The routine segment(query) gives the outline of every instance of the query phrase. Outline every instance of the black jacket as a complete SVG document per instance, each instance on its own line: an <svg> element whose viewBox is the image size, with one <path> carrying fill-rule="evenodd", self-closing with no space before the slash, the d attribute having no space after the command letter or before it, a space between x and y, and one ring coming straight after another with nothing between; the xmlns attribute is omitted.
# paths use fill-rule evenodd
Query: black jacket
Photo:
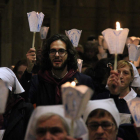
<svg viewBox="0 0 140 140"><path fill-rule="evenodd" d="M10 116L8 120L7 127L4 134L3 139L4 140L24 140L24 135L25 137L26 130L28 123L29 120L32 112L33 111L33 107L32 104L28 103L26 103L22 100L18 102L12 109Z"/></svg>

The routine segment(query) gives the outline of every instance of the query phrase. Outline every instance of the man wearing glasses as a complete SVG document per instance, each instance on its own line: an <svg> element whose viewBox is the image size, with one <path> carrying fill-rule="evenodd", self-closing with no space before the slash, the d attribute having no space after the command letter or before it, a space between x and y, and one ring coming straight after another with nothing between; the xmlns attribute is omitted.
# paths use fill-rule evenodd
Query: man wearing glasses
<svg viewBox="0 0 140 140"><path fill-rule="evenodd" d="M31 74L32 69L36 60L36 58L35 49L31 48L26 54L28 63L27 72L26 70L23 76L24 81L30 81L30 87L27 88L22 84L26 91L29 95L29 97L32 103L36 103L38 105L47 105L62 104L61 85L68 81L70 82L74 81L79 85L86 85L92 88L93 89L92 79L86 75L82 74L77 71L77 60L75 48L73 46L71 42L67 36L59 34L56 34L49 38L46 43L43 47L42 51L41 66L40 70L37 75L33 76L31 82L27 77L27 75Z"/></svg>

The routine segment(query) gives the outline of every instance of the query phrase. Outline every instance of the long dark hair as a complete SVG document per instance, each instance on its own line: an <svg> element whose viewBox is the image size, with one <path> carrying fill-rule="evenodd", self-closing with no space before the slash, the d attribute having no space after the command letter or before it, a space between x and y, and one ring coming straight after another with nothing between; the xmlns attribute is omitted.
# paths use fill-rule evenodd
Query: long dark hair
<svg viewBox="0 0 140 140"><path fill-rule="evenodd" d="M57 40L59 40L63 41L66 45L68 56L67 64L68 70L71 69L72 69L76 70L77 68L77 53L71 42L67 36L65 35L60 34L56 34L54 35L47 40L44 44L42 51L41 65L41 69L44 73L45 70L51 70L52 68L51 62L49 58L49 54L50 48L51 43Z"/></svg>

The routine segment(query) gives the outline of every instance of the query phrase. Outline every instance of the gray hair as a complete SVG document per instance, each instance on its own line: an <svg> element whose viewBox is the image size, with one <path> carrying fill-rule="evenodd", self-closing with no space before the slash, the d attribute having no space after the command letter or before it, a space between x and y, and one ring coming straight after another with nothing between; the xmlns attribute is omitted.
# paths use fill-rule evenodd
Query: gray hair
<svg viewBox="0 0 140 140"><path fill-rule="evenodd" d="M41 122L43 122L53 117L54 116L58 116L60 118L61 122L65 129L68 135L69 135L69 127L65 119L59 115L54 113L48 113L41 115L37 120L35 127L36 130L38 124Z"/></svg>

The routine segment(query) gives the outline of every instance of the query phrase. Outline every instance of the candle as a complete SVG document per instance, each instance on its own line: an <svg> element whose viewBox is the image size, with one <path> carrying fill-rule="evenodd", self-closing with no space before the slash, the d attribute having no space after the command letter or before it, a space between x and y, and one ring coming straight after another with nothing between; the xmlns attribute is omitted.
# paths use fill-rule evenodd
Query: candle
<svg viewBox="0 0 140 140"><path fill-rule="evenodd" d="M42 12L40 13L33 11L29 13L27 13L28 19L30 30L32 33L33 31L33 39L32 44L32 48L34 48L35 40L35 34L36 32L40 32L40 29L44 18L44 14Z"/></svg>
<svg viewBox="0 0 140 140"><path fill-rule="evenodd" d="M71 82L67 82L61 86L62 95L63 103L65 111L65 115L66 117L71 119L71 128L70 135L73 136L73 125L75 120L80 119L80 118L82 115L84 110L85 110L87 102L88 102L91 97L92 93L93 93L92 89L91 89L88 87L84 85L82 85L76 86L76 85L75 81Z"/></svg>
<svg viewBox="0 0 140 140"><path fill-rule="evenodd" d="M116 27L115 31L114 29L107 28L109 29L104 30L102 33L106 42L107 43L110 54L115 54L114 65L114 70L118 69L117 68L117 54L122 54L123 52L126 41L128 35L129 29L125 28L126 29L122 29L120 26L120 23L118 22L116 22Z"/></svg>
<svg viewBox="0 0 140 140"><path fill-rule="evenodd" d="M75 81L72 81L71 84L74 88L76 84Z"/></svg>
<svg viewBox="0 0 140 140"><path fill-rule="evenodd" d="M72 43L74 47L77 47L79 42L82 31L83 30L72 29L67 31L65 29L65 33L68 37Z"/></svg>
<svg viewBox="0 0 140 140"><path fill-rule="evenodd" d="M116 29L117 31L122 30L124 29L122 28L120 28L120 24L117 20L116 25Z"/></svg>

